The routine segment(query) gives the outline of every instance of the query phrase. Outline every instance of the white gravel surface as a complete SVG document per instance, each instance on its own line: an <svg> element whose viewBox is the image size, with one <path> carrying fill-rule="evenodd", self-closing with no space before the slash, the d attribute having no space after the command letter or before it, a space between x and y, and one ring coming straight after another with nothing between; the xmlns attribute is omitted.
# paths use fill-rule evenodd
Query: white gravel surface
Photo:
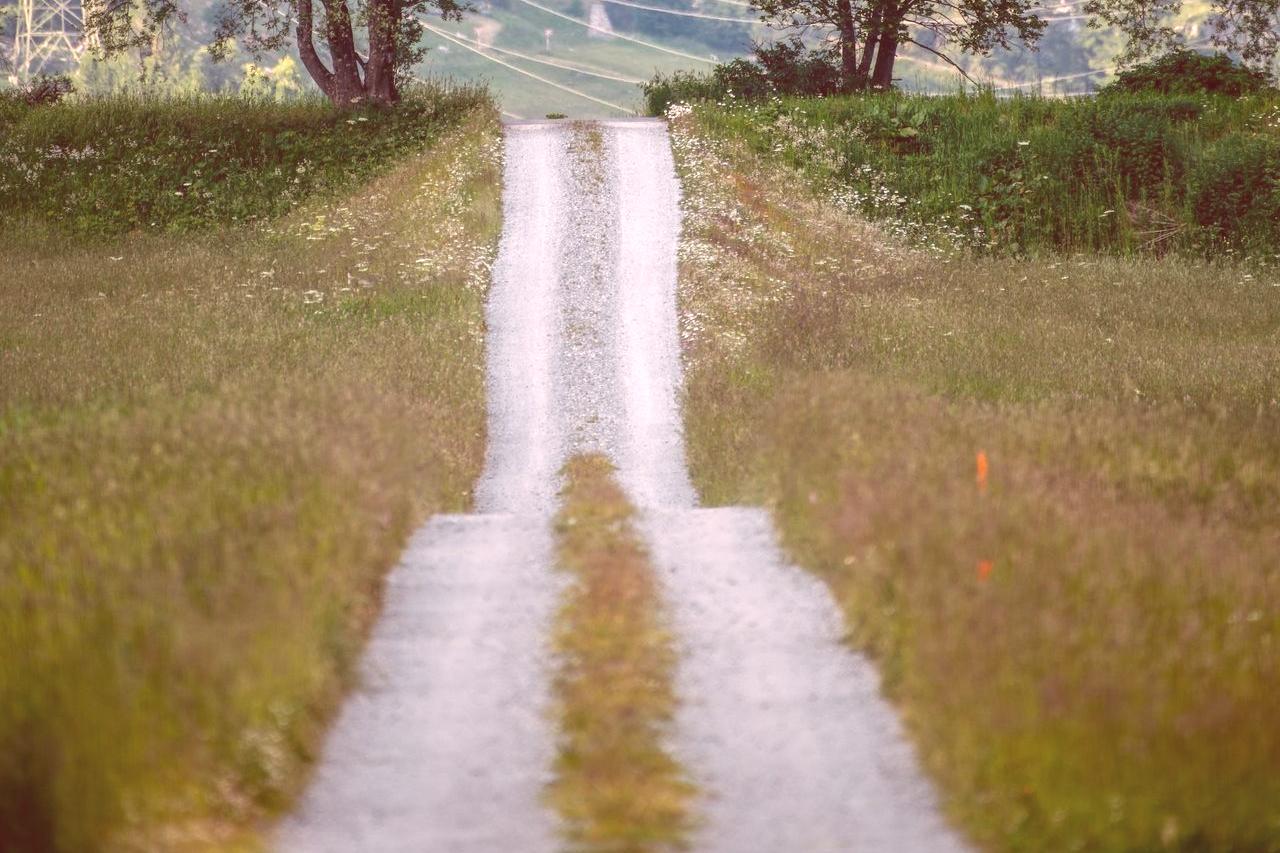
<svg viewBox="0 0 1280 853"><path fill-rule="evenodd" d="M507 125L503 234L488 307L489 451L476 494L477 516L439 516L419 531L388 583L385 609L365 654L365 685L348 702L330 736L314 782L277 839L289 851L542 851L556 848L555 820L540 799L554 759L554 731L549 714L550 626L560 584L551 568L551 522L562 463L575 452L601 451L614 458L629 496L643 510L643 528L664 582L667 604L682 651L677 685L681 703L671 746L704 793L694 850L773 853L832 851L950 851L964 848L944 824L891 708L880 698L874 669L840 642L840 618L825 587L781 558L767 514L751 508L698 509L684 459L679 403L680 371L676 300L679 191L664 123L648 120L579 125L530 122Z"/></svg>

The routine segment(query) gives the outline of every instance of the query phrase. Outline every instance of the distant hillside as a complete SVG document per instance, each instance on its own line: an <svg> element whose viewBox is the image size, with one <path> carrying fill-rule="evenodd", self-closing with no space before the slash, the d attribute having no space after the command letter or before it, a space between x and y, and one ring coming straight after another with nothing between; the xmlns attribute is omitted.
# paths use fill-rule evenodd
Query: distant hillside
<svg viewBox="0 0 1280 853"><path fill-rule="evenodd" d="M424 37L433 48L422 74L488 81L510 116L531 117L560 112L573 116L606 116L637 107L639 82L661 71L710 69L713 63L749 53L752 39L771 40L780 34L760 24L748 4L734 0L488 0L461 25L432 22ZM1065 0L1047 7L1043 15L1050 21L1038 50L1002 51L984 59L960 58L973 78L1002 90L1067 94L1088 93L1107 81L1122 43L1116 32L1089 29L1081 12L1082 0ZM897 73L904 88L920 91L952 91L962 82L959 74L926 51L910 48L901 55ZM1193 0L1185 5L1181 27L1192 44L1203 44L1202 25L1209 9L1205 0ZM613 38L600 30L613 30Z"/></svg>
<svg viewBox="0 0 1280 853"><path fill-rule="evenodd" d="M659 72L710 69L715 63L749 53L753 39L768 41L781 34L761 24L746 0L479 0L476 10L461 23L425 19L423 38L432 51L417 69L418 76L489 83L509 117L540 117L549 113L596 117L625 114L639 107L639 84ZM103 92L136 85L143 71L150 86L167 91L252 89L282 98L312 85L293 58L276 56L259 59L242 54L225 63L212 63L201 48L209 36L212 0L195 0L187 6L187 20L166 39L159 52L143 61L128 56L105 63L86 62L72 73L81 89ZM1122 42L1114 32L1088 29L1081 13L1082 0L1051 0L1042 15L1050 21L1038 50L1005 51L984 59L960 58L974 78L1003 90L1065 94L1086 93L1106 81ZM957 73L928 52L910 47L901 54L897 70L902 87L918 91L953 91L962 81ZM1182 27L1191 44L1204 44L1203 23L1210 9L1206 0L1189 0L1184 7Z"/></svg>

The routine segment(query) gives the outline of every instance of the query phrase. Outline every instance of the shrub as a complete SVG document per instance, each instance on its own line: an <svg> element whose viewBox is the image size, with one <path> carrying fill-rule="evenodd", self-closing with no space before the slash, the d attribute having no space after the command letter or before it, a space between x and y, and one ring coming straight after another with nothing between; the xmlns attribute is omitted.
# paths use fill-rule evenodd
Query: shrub
<svg viewBox="0 0 1280 853"><path fill-rule="evenodd" d="M1068 113L1063 124L1064 135L1078 145L1077 155L1069 165L1071 179L1095 185L1099 178L1098 159L1101 155L1110 164L1113 175L1104 176L1108 180L1119 180L1129 195L1144 195L1163 185L1166 178L1175 180L1183 167L1177 148L1170 115L1178 110L1171 104L1104 100L1085 104Z"/></svg>
<svg viewBox="0 0 1280 853"><path fill-rule="evenodd" d="M822 97L838 93L841 88L841 71L838 56L829 49L811 50L796 38L770 45L756 44L753 60L739 59L716 66L710 73L675 72L669 76L659 74L642 86L648 114L661 116L673 102L721 101L727 98L751 101L774 95Z"/></svg>
<svg viewBox="0 0 1280 853"><path fill-rule="evenodd" d="M1196 224L1209 230L1214 239L1231 243L1258 243L1265 247L1268 234L1273 244L1280 233L1280 139L1262 136L1230 136L1211 147L1201 155L1191 176L1193 213Z"/></svg>
<svg viewBox="0 0 1280 853"><path fill-rule="evenodd" d="M1214 94L1236 97L1260 92L1270 87L1270 79L1266 73L1241 66L1224 54L1205 55L1188 49L1179 49L1120 73L1114 81L1103 89L1102 93L1133 93L1154 92L1164 94Z"/></svg>
<svg viewBox="0 0 1280 853"><path fill-rule="evenodd" d="M682 103L719 100L726 92L714 75L695 72L677 71L670 75L656 74L653 79L641 85L646 111L650 115L663 115L669 106L675 103ZM742 60L734 60L747 65L751 65Z"/></svg>
<svg viewBox="0 0 1280 853"><path fill-rule="evenodd" d="M758 44L754 50L755 61L763 68L764 75L773 90L779 94L806 97L821 97L837 93L841 87L841 70L837 54L831 49L810 50L796 37L767 46Z"/></svg>

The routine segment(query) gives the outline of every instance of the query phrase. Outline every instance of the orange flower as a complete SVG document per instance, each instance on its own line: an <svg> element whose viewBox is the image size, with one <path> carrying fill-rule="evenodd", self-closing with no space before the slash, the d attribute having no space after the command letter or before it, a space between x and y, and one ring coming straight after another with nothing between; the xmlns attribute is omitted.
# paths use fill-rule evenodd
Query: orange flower
<svg viewBox="0 0 1280 853"><path fill-rule="evenodd" d="M994 567L993 561L989 560L980 560L977 564L977 576L980 581L985 581L989 579Z"/></svg>
<svg viewBox="0 0 1280 853"><path fill-rule="evenodd" d="M979 492L985 494L987 489L988 481L989 464L987 455L984 451L978 450L976 460L976 480Z"/></svg>

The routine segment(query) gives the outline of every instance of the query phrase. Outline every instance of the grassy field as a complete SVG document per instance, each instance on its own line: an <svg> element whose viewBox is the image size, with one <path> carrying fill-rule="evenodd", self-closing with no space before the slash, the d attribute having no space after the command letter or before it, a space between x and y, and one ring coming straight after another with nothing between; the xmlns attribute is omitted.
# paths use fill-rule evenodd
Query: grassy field
<svg viewBox="0 0 1280 853"><path fill-rule="evenodd" d="M281 110L220 100L210 105L71 104L21 119L23 127L90 126L104 116L238 117L243 126L286 125L308 162L327 162L326 176L286 217L251 228L216 227L234 206L156 222L153 232L106 239L74 236L82 222L30 209L0 253L0 567L0 850L251 849L255 831L297 791L324 724L352 675L352 666L378 603L380 583L412 527L436 510L464 510L484 449L482 303L498 229L500 136L493 109L477 94L435 95L437 108L368 159L341 166L343 119L312 106ZM217 199L243 200L251 218L275 213L272 160L232 159L238 184L210 190ZM222 120L186 131L222 139L228 127ZM102 197L109 200L115 180L104 169ZM76 210L94 207L65 193Z"/></svg>
<svg viewBox="0 0 1280 853"><path fill-rule="evenodd" d="M661 742L677 703L672 684L676 651L664 624L660 593L652 567L633 527L634 510L615 480L613 466L602 456L577 456L566 465L562 508L556 520L560 564L574 576L558 618L555 644L562 663L556 681L562 743L549 799L561 814L572 849L634 851L683 849L690 823L690 801L695 790Z"/></svg>
<svg viewBox="0 0 1280 853"><path fill-rule="evenodd" d="M418 149L488 99L483 89L457 89L445 98L424 86L395 110L334 111L319 95L284 103L224 96L151 96L127 95L76 98L52 105L28 107L12 96L0 96L0 227L17 228L31 220L56 222L61 229L81 234L116 235L135 230L180 232L216 225L244 224L280 216L314 194L355 187L402 153Z"/></svg>
<svg viewBox="0 0 1280 853"><path fill-rule="evenodd" d="M707 123L718 133L747 141L756 152L771 152L818 184L835 204L883 222L886 231L921 244L967 248L995 255L1048 255L1064 252L1230 255L1270 266L1280 262L1280 92L1245 98L1117 95L1064 101L1031 97L999 99L990 95L933 97L901 95L770 101L701 111Z"/></svg>
<svg viewBox="0 0 1280 853"><path fill-rule="evenodd" d="M920 252L834 205L821 181L809 192L804 175L751 151L722 113L710 108L677 119L674 134L687 211L681 261L682 332L687 356L687 438L696 482L706 503L762 503L771 507L794 558L826 579L848 617L852 641L873 654L955 822L991 850L1280 850L1280 502L1280 277L1230 262L1050 255L1031 261Z"/></svg>

